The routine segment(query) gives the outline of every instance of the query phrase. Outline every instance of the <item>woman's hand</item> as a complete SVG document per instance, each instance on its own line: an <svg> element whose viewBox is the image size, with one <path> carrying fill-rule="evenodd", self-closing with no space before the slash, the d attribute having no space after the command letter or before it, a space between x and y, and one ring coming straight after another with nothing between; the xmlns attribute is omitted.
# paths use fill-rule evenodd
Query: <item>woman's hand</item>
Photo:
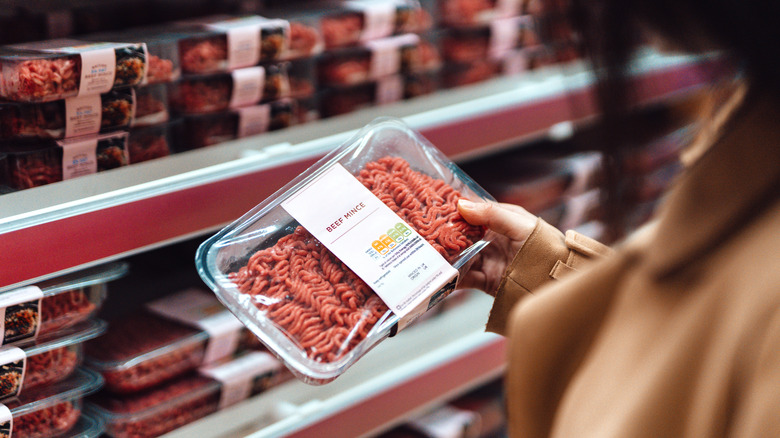
<svg viewBox="0 0 780 438"><path fill-rule="evenodd" d="M493 296L506 269L525 242L537 224L537 217L517 205L501 203L490 203L486 202L476 203L461 198L458 203L458 211L466 221L473 225L481 225L498 234L488 247L484 248L475 259L469 270L462 278L458 288L473 288L483 290Z"/></svg>

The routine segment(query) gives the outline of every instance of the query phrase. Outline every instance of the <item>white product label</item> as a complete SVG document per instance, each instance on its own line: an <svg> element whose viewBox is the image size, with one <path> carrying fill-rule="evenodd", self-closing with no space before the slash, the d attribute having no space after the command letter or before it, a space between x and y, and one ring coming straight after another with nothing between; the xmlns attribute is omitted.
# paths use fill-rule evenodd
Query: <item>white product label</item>
<svg viewBox="0 0 780 438"><path fill-rule="evenodd" d="M209 339L204 356L203 363L208 364L232 355L237 350L243 328L241 322L220 303L213 294L197 289L188 289L149 303L146 307L159 315L202 329L209 334Z"/></svg>
<svg viewBox="0 0 780 438"><path fill-rule="evenodd" d="M24 379L26 367L26 356L23 350L17 347L9 347L0 348L0 399L4 399L12 396L16 396L20 393Z"/></svg>
<svg viewBox="0 0 780 438"><path fill-rule="evenodd" d="M36 286L27 286L0 294L0 336L1 344L7 344L23 340L33 339L37 336L41 321L40 308L40 302L43 295L41 289Z"/></svg>
<svg viewBox="0 0 780 438"><path fill-rule="evenodd" d="M13 428L13 417L8 407L4 404L0 404L0 437L6 437L10 438L12 436Z"/></svg>
<svg viewBox="0 0 780 438"><path fill-rule="evenodd" d="M81 80L79 88L79 96L104 93L112 89L114 82L116 70L116 60L115 49L111 48L103 48L105 49L91 50L80 53L82 66L81 71Z"/></svg>
<svg viewBox="0 0 780 438"><path fill-rule="evenodd" d="M433 438L458 438L466 436L472 436L475 431L479 429L479 417L477 413L462 410L448 406L445 406L419 418L410 421L409 426L423 433L428 437Z"/></svg>
<svg viewBox="0 0 780 438"><path fill-rule="evenodd" d="M96 151L98 143L97 137L91 137L86 139L69 139L56 142L63 150L62 166L63 174L63 180L66 180L86 175L97 173L97 164Z"/></svg>
<svg viewBox="0 0 780 438"><path fill-rule="evenodd" d="M360 40L365 41L371 40L388 36L394 34L395 26L396 5L393 1L373 2L368 2L354 1L352 2L346 2L348 6L362 12L364 17L364 25L361 33Z"/></svg>
<svg viewBox="0 0 780 438"><path fill-rule="evenodd" d="M507 53L503 60L503 72L507 75L512 75L521 73L527 71L528 67L528 57L525 49L518 50L513 50Z"/></svg>
<svg viewBox="0 0 780 438"><path fill-rule="evenodd" d="M239 27L227 29L228 59L228 68L233 69L247 67L256 65L260 60L260 25L248 25Z"/></svg>
<svg viewBox="0 0 780 438"><path fill-rule="evenodd" d="M435 249L340 164L336 164L281 204L283 208L371 287L400 319L400 330L454 288L458 273Z"/></svg>
<svg viewBox="0 0 780 438"><path fill-rule="evenodd" d="M491 22L491 30L488 56L493 59L503 59L513 49L517 47L520 34L520 23L515 19L504 19L500 20L495 20Z"/></svg>
<svg viewBox="0 0 780 438"><path fill-rule="evenodd" d="M253 105L262 100L265 80L265 71L263 67L251 67L238 70L232 72L233 85L231 97L229 105L234 108Z"/></svg>
<svg viewBox="0 0 780 438"><path fill-rule="evenodd" d="M403 97L403 81L401 77L396 75L396 76L385 77L376 82L376 93L375 100L376 104L381 105L400 101Z"/></svg>
<svg viewBox="0 0 780 438"><path fill-rule="evenodd" d="M366 42L366 46L371 50L371 57L369 73L370 78L375 79L394 74L400 72L401 62L401 47L409 45L415 45L419 44L419 37L413 34L409 34L398 37L388 38Z"/></svg>
<svg viewBox="0 0 780 438"><path fill-rule="evenodd" d="M267 105L257 105L248 107L240 108L237 111L239 116L238 131L238 137L240 138L263 133L268 131L270 120L270 114L271 106L266 104Z"/></svg>
<svg viewBox="0 0 780 438"><path fill-rule="evenodd" d="M71 137L95 134L99 132L101 126L102 114L102 101L100 95L92 95L65 99L65 112L66 118L65 122L66 126L66 137Z"/></svg>
<svg viewBox="0 0 780 438"><path fill-rule="evenodd" d="M267 388L269 381L282 370L282 364L269 353L261 352L250 352L242 356L223 364L202 368L198 371L203 375L217 380L222 383L220 399L220 409L233 405Z"/></svg>

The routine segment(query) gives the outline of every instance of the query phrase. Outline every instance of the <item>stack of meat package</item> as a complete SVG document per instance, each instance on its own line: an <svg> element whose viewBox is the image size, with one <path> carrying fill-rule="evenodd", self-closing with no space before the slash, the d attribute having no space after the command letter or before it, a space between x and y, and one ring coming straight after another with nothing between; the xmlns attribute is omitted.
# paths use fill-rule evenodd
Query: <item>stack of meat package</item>
<svg viewBox="0 0 780 438"><path fill-rule="evenodd" d="M30 188L124 166L129 163L128 129L132 123L136 108L136 101L133 87L145 81L148 65L146 44L142 43L90 43L78 40L53 40L0 47L0 98L5 100L0 101L0 154L4 154L5 184L16 190Z"/></svg>
<svg viewBox="0 0 780 438"><path fill-rule="evenodd" d="M187 289L147 303L142 309L111 320L106 335L86 343L86 365L99 373L105 380L104 389L87 399L87 411L105 424L105 433L112 437L156 437L266 390L287 380L291 375L277 359L263 349L262 345L211 293L196 289Z"/></svg>
<svg viewBox="0 0 780 438"><path fill-rule="evenodd" d="M106 323L94 317L106 298L107 282L122 276L127 272L127 266L121 263L101 266L36 284L19 287L0 293L0 320L3 328L0 332L0 435L7 437L38 438L50 437L67 438L96 438L103 432L102 423L93 416L83 412L83 399L98 390L104 382L100 375L82 366L84 343L103 334L106 329Z"/></svg>

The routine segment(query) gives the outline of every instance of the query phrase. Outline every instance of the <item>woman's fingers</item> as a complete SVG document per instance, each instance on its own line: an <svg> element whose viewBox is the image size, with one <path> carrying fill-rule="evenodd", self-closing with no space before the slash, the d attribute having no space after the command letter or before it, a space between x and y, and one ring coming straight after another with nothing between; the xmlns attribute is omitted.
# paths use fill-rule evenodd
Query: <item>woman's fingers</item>
<svg viewBox="0 0 780 438"><path fill-rule="evenodd" d="M473 225L482 225L498 233L506 236L515 241L524 241L529 236L536 224L537 218L523 208L517 205L485 202L476 203L465 199L460 199L458 203L458 211L466 221Z"/></svg>

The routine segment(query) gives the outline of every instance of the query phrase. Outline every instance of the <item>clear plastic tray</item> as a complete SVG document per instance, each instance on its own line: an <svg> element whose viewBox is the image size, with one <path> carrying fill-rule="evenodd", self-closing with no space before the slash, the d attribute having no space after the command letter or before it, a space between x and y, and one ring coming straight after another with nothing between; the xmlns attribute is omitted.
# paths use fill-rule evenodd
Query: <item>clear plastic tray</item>
<svg viewBox="0 0 780 438"><path fill-rule="evenodd" d="M102 419L106 426L106 434L114 438L156 437L215 412L226 406L223 392L224 384L218 380L199 374L192 373L178 378L172 381L140 393L119 396L104 392L88 399L87 411ZM230 401L232 404L244 398L254 396L289 379L290 374L280 365L275 369L262 371L262 375L249 372L235 378L244 379L249 386L237 390L241 395Z"/></svg>
<svg viewBox="0 0 780 438"><path fill-rule="evenodd" d="M168 88L166 84L153 84L151 85L135 87L135 110L132 122L133 127L156 125L167 122L170 118L168 95Z"/></svg>
<svg viewBox="0 0 780 438"><path fill-rule="evenodd" d="M426 140L398 119L378 119L364 128L351 139L330 153L271 197L203 243L196 252L196 265L201 276L225 305L283 361L299 379L314 384L321 384L335 379L379 342L394 332L399 319L369 286L288 214L282 204L326 171L337 170L342 166L421 235L443 258L443 263L463 272L471 260L488 242L484 228L470 226L457 213L456 202L461 196L475 200L491 200L490 196ZM323 294L308 294L304 284L322 284ZM380 251L381 247L367 242L366 256L373 257L372 247ZM420 194L412 198L405 187L412 187ZM439 296L435 294L428 304L433 305ZM382 250L380 258L394 253ZM387 247L396 246L391 239ZM388 187L395 184L395 193Z"/></svg>
<svg viewBox="0 0 780 438"><path fill-rule="evenodd" d="M91 34L84 38L94 41L134 42L143 41L146 45L148 53L148 63L145 84L165 83L173 81L179 78L181 74L181 68L179 60L178 39L176 35L167 30L163 31L150 28L139 28L126 31Z"/></svg>
<svg viewBox="0 0 780 438"><path fill-rule="evenodd" d="M38 102L57 100L69 97L104 93L115 87L131 86L140 84L146 74L146 44L114 44L106 45L75 40L52 40L48 41L12 46L6 46L0 50L0 96L11 101ZM82 84L82 55L110 49L114 51L113 60L115 64L113 81L106 84L100 83L94 80L88 84Z"/></svg>
<svg viewBox="0 0 780 438"><path fill-rule="evenodd" d="M117 393L129 393L149 388L198 367L202 362L209 336L206 332L185 326L144 311L131 315L110 323L108 332L103 336L86 343L86 362L88 366L100 372L105 379L106 388Z"/></svg>
<svg viewBox="0 0 780 438"><path fill-rule="evenodd" d="M52 385L69 377L83 361L82 343L103 334L108 326L105 322L98 320L88 320L67 329L37 339L34 344L20 347L26 359L23 367L18 363L10 363L0 366L0 399L16 394L23 395L36 388Z"/></svg>
<svg viewBox="0 0 780 438"><path fill-rule="evenodd" d="M174 152L177 149L176 142L182 135L181 131L182 123L181 119L175 119L165 123L155 125L131 128L129 132L129 158L131 164L137 163L167 156Z"/></svg>
<svg viewBox="0 0 780 438"><path fill-rule="evenodd" d="M115 131L117 132L59 140L47 139L19 139L0 142L0 152L4 152L7 156L9 171L9 183L11 187L21 190L40 186L76 177L117 168L128 164L127 141L127 131ZM94 158L87 160L87 164L91 163L94 167L80 166L74 170L67 177L63 163L64 144L89 144L91 149L86 153L94 153Z"/></svg>
<svg viewBox="0 0 780 438"><path fill-rule="evenodd" d="M101 386L103 382L99 374L80 368L66 380L45 387L41 387L22 396L3 402L9 409L13 419L13 436L27 438L70 437L69 432L74 430L81 417L83 398L97 391Z"/></svg>
<svg viewBox="0 0 780 438"><path fill-rule="evenodd" d="M232 72L198 76L186 76L171 86L169 95L171 108L182 114L193 114L224 111L232 107L250 106L265 101L271 101L289 96L290 89L286 63L280 63L245 69L236 70Z"/></svg>
<svg viewBox="0 0 780 438"><path fill-rule="evenodd" d="M0 139L11 139L27 137L60 139L70 137L108 132L128 127L135 111L135 104L131 89L110 91L94 98L94 102L74 98L50 102L34 103L0 102ZM89 113L93 121L89 123L79 122L86 117L68 116L69 109L73 112L77 111L81 114Z"/></svg>
<svg viewBox="0 0 780 438"><path fill-rule="evenodd" d="M282 99L273 102L209 114L189 115L184 116L180 150L190 150L210 146L235 139L242 138L284 128L295 124L297 111L297 101L292 99Z"/></svg>

